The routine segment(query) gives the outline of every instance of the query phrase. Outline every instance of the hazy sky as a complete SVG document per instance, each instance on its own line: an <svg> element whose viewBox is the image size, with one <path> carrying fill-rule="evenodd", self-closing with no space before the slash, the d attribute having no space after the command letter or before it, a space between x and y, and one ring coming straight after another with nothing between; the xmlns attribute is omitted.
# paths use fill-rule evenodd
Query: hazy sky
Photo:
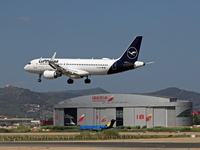
<svg viewBox="0 0 200 150"><path fill-rule="evenodd" d="M40 92L49 91L57 91L87 89L91 88L100 87L112 93L143 93L152 92L170 87L176 87L191 91L200 92L200 6L200 0L187 1L179 0L170 0L162 1L158 0L146 1L142 0L138 1L130 0L123 1L113 0L103 0L99 1L89 0L16 0L0 0L0 48L1 52L0 59L1 65L0 78L0 87L3 88L8 84L18 87L27 88L31 90ZM140 51L139 60L146 62L154 61L155 63L144 67L118 74L106 76L91 76L92 83L88 85L84 83L84 79L75 80L73 85L66 84L67 76L52 80L48 80L43 78L41 83L37 83L38 75L28 73L23 70L24 66L32 59L43 57L52 57L53 53L57 52L57 58L119 58L132 41L138 35L144 36Z"/></svg>

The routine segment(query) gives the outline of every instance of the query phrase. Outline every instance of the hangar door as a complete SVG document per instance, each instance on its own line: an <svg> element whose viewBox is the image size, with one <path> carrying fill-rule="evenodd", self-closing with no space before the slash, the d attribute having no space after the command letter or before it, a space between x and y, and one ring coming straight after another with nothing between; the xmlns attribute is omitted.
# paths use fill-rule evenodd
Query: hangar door
<svg viewBox="0 0 200 150"><path fill-rule="evenodd" d="M75 123L76 126L77 124L77 108L65 108L64 111L64 125L67 126L73 125Z"/></svg>
<svg viewBox="0 0 200 150"><path fill-rule="evenodd" d="M166 124L166 110L163 106L163 108L161 107L159 108L154 108L154 114L153 112L154 118L154 126L164 126L165 128Z"/></svg>
<svg viewBox="0 0 200 150"><path fill-rule="evenodd" d="M78 108L77 111L77 121L78 119L77 124L80 125L93 125L93 108Z"/></svg>
<svg viewBox="0 0 200 150"><path fill-rule="evenodd" d="M134 121L134 125L137 126L139 125L141 127L145 125L146 125L146 107L137 107L136 109L135 107L135 111L134 115L135 113Z"/></svg>
<svg viewBox="0 0 200 150"><path fill-rule="evenodd" d="M94 111L94 125L105 125L106 121L106 109L104 108L95 108Z"/></svg>
<svg viewBox="0 0 200 150"><path fill-rule="evenodd" d="M94 108L93 111L93 125L104 125L108 124L111 120L112 119L116 119L116 112L115 108ZM115 124L114 125L115 127Z"/></svg>

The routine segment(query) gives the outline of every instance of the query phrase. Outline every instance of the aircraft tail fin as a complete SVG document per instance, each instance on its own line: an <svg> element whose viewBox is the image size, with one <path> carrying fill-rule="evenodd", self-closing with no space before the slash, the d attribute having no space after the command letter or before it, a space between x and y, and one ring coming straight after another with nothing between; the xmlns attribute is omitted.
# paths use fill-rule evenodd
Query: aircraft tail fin
<svg viewBox="0 0 200 150"><path fill-rule="evenodd" d="M52 61L53 62L55 58L56 54L56 52L55 52L50 61Z"/></svg>
<svg viewBox="0 0 200 150"><path fill-rule="evenodd" d="M133 62L137 61L139 54L141 44L142 40L142 36L137 36L130 45L127 49L119 59L120 60L131 62L135 63Z"/></svg>
<svg viewBox="0 0 200 150"><path fill-rule="evenodd" d="M109 128L112 128L116 120L112 119L106 126Z"/></svg>

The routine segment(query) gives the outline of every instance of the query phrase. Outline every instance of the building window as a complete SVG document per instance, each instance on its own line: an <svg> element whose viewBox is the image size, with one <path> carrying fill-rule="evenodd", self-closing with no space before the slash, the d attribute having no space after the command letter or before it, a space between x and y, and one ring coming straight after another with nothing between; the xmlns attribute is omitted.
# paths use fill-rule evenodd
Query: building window
<svg viewBox="0 0 200 150"><path fill-rule="evenodd" d="M178 115L177 117L191 117L191 109L186 109L188 110L185 110Z"/></svg>
<svg viewBox="0 0 200 150"><path fill-rule="evenodd" d="M123 126L123 107L117 107L116 110L116 126Z"/></svg>

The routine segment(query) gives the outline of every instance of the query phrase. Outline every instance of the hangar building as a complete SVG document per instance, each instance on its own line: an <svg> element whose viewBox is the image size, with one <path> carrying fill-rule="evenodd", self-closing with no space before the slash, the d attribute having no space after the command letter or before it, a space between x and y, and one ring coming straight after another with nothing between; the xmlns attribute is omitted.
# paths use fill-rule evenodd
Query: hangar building
<svg viewBox="0 0 200 150"><path fill-rule="evenodd" d="M104 125L108 123L112 119L116 119L114 126L121 126L119 125L128 126L136 126L140 125L141 127L145 125L148 127L161 126L167 127L172 126L192 126L192 103L184 100L177 100L177 98L161 97L151 96L147 95L127 94L98 94L96 95L91 95L83 96L65 100L58 103L54 105L54 125L68 125L72 124L81 125Z"/></svg>

